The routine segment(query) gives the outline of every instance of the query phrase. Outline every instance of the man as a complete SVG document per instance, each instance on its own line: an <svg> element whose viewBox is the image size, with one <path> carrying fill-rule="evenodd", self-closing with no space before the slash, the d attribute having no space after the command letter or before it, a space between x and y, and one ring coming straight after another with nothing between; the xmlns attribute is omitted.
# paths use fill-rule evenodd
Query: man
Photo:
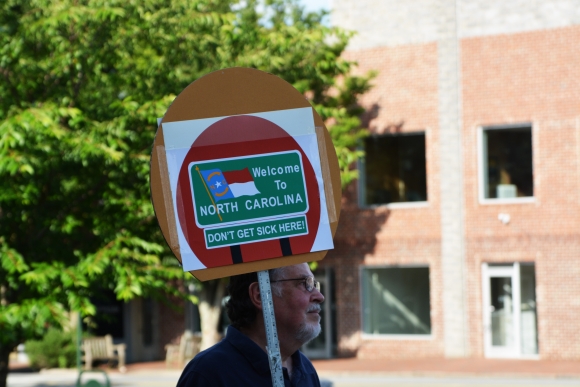
<svg viewBox="0 0 580 387"><path fill-rule="evenodd" d="M271 376L266 349L266 336L262 312L262 301L256 273L251 273L231 277L228 291L230 298L227 304L227 312L231 322L224 340L196 356L185 368L176 387L218 387L223 386L242 387L246 386L251 387L272 386ZM320 332L320 304L324 301L324 297L320 292L319 284L314 278L307 263L269 270L282 362L285 387L304 387L321 386L317 374L311 363L299 350L302 345L318 336Z"/></svg>

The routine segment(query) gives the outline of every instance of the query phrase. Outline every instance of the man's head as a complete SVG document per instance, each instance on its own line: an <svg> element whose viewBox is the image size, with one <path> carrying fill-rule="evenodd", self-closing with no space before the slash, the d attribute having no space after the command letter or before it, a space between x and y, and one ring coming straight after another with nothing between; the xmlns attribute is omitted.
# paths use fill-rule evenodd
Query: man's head
<svg viewBox="0 0 580 387"><path fill-rule="evenodd" d="M259 282L256 271L251 273L243 274L230 277L230 281L227 288L229 299L226 305L226 310L232 326L238 329L247 327L253 324L260 311L255 307L250 298L249 290L250 284ZM270 280L274 280L281 276L278 274L285 269L282 268L268 270L269 274ZM272 292L280 297L280 293L276 291L277 287L272 286Z"/></svg>
<svg viewBox="0 0 580 387"><path fill-rule="evenodd" d="M317 288L307 291L306 278L313 275L306 263L270 270L269 274L272 288L274 306L279 337L288 336L303 344L315 338L320 332L320 303L324 302L324 297ZM239 329L249 328L256 322L256 318L261 318L261 301L256 273L250 273L231 277L228 291L230 298L226 306L228 314L233 326Z"/></svg>

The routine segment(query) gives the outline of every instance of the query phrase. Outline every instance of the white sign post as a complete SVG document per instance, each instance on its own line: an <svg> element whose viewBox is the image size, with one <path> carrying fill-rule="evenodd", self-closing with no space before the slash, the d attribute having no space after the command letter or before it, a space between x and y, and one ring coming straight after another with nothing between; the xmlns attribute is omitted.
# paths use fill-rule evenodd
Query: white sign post
<svg viewBox="0 0 580 387"><path fill-rule="evenodd" d="M284 382L283 378L281 356L279 342L277 332L273 302L269 274L267 270L258 272L258 281L261 295L263 315L267 341L267 350L273 386L274 387L284 387Z"/></svg>

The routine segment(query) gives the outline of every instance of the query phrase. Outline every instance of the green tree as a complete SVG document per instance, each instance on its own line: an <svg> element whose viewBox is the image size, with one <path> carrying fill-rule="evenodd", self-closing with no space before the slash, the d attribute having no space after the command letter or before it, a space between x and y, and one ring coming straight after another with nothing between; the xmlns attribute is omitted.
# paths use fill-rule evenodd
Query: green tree
<svg viewBox="0 0 580 387"><path fill-rule="evenodd" d="M306 14L291 0L270 0L259 14L256 1L202 0L5 0L0 5L0 333L0 387L5 386L8 354L19 342L42 335L48 326L63 324L70 310L89 316L96 312L89 298L104 289L114 291L121 301L141 296L158 296L179 291L166 285L171 280L191 280L176 264L158 229L149 197L149 156L157 121L178 93L194 80L216 69L237 66L253 67L281 76L309 98L328 124L339 157L344 185L357 176L349 167L359 154L353 149L364 132L357 117L362 112L356 103L357 96L369 88L370 75L360 77L349 75L353 64L340 58L350 34L321 24L322 14Z"/></svg>

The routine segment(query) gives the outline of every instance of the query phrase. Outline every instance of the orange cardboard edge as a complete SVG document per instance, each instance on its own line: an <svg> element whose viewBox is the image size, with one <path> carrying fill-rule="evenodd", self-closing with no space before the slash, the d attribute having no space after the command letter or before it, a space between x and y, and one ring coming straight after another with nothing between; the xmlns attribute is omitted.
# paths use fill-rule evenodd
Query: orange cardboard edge
<svg viewBox="0 0 580 387"><path fill-rule="evenodd" d="M163 118L162 122L169 122L263 112L308 107L312 107L305 97L281 78L258 70L245 68L230 68L211 73L190 84L174 101ZM178 244L171 243L170 235L178 230L174 219L171 198L167 198L163 189L163 174L160 168L158 149L163 149L164 141L161 123L156 134L152 150L151 163L151 197L157 219L163 235L172 251L180 262L182 262ZM328 251L319 251L310 253L192 271L190 273L202 281L301 263L322 260ZM328 218L337 220L329 223L333 237L337 229L340 212L341 192L340 173L337 156L329 133L317 112L313 108L313 113L315 126L324 127L324 142L327 158L321 160L322 168L328 168L331 180L327 186L331 187L334 200L335 215Z"/></svg>

